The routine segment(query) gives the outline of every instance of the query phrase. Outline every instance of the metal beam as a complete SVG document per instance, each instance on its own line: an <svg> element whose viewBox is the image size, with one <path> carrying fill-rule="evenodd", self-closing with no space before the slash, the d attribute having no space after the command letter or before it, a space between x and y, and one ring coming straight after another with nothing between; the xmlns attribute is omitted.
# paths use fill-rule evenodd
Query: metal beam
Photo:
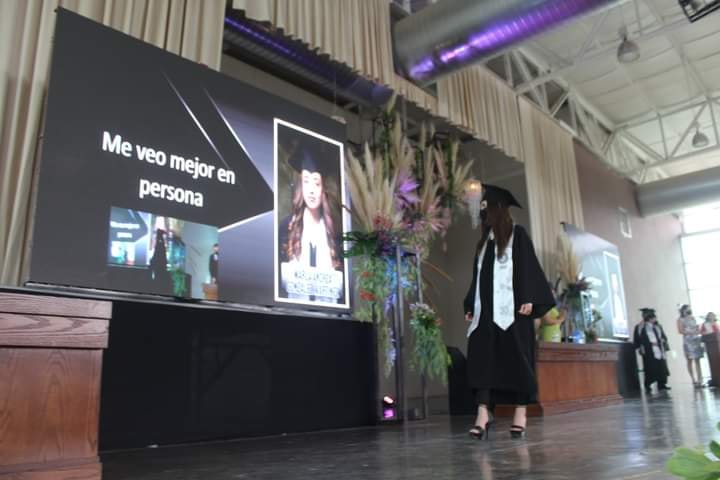
<svg viewBox="0 0 720 480"><path fill-rule="evenodd" d="M691 110L713 101L717 102L720 106L720 97L712 97L714 98L706 99L668 111L661 113L662 117L666 118L685 111ZM625 129L647 124L656 119L658 117L654 117L641 120L630 120L617 126L619 128ZM653 114L655 112L649 112L642 114L644 116Z"/></svg>
<svg viewBox="0 0 720 480"><path fill-rule="evenodd" d="M550 111L551 116L556 116L559 111L562 107L565 102L568 98L570 93L569 90L563 93L553 106Z"/></svg>
<svg viewBox="0 0 720 480"><path fill-rule="evenodd" d="M709 92L696 68L689 62L682 47L677 40L672 32L668 32L667 37L670 43L680 57L682 63L692 74L693 78L700 89L704 93L708 96L710 96ZM666 26L666 22L657 8L654 1L645 0L645 4L648 9L662 26Z"/></svg>
<svg viewBox="0 0 720 480"><path fill-rule="evenodd" d="M512 57L515 64L519 70L522 76L524 81L527 82L531 80L532 76L528 68L522 55L517 51L512 51ZM529 90L532 96L536 102L543 110L547 112L547 106L546 106L542 96L537 90L537 86Z"/></svg>
<svg viewBox="0 0 720 480"><path fill-rule="evenodd" d="M617 49L617 43L609 46L592 50L582 57L573 61L571 65L557 69L546 74L537 77L531 81L522 84L518 88L518 93L524 93L538 85L553 80L570 72L579 66L597 59L605 55L610 54L614 55ZM637 36L632 39L637 42L642 42L679 29L690 26L687 19L683 18L674 22Z"/></svg>
<svg viewBox="0 0 720 480"><path fill-rule="evenodd" d="M707 106L707 104L701 106L697 113L694 116L688 127L686 129L673 149L669 156L670 158L675 157L677 152L684 142L687 136L692 129Z"/></svg>
<svg viewBox="0 0 720 480"><path fill-rule="evenodd" d="M585 42L581 47L577 55L573 56L573 62L583 57L592 44L594 43L596 39L600 29L609 15L610 11L609 9L604 11L601 16L597 19L590 32Z"/></svg>
<svg viewBox="0 0 720 480"><path fill-rule="evenodd" d="M581 94L577 91L573 91L573 96L576 101L585 108L586 111L596 118L609 130L614 130L615 126L615 123L599 110ZM523 47L518 48L532 64L534 64L539 71L550 70L549 64L529 50ZM570 84L562 78L552 80L562 88L569 91L573 90Z"/></svg>
<svg viewBox="0 0 720 480"><path fill-rule="evenodd" d="M506 81L510 87L514 89L514 78L511 60L510 57L510 53L505 53L507 54L503 55L505 69L506 77Z"/></svg>
<svg viewBox="0 0 720 480"><path fill-rule="evenodd" d="M667 140L665 132L664 125L662 119L662 118L658 113L657 118L659 123L662 141L664 151L664 155L666 159L669 158L667 146Z"/></svg>
<svg viewBox="0 0 720 480"><path fill-rule="evenodd" d="M624 130L618 132L622 137L629 141L644 152L651 158L658 162L664 161L665 157L662 156L653 150L644 142L639 139L634 135L632 133Z"/></svg>
<svg viewBox="0 0 720 480"><path fill-rule="evenodd" d="M720 135L719 131L718 124L714 111L714 107L712 103L713 102L708 102L708 105L710 110L711 118L715 135L716 141L717 144L720 145Z"/></svg>
<svg viewBox="0 0 720 480"><path fill-rule="evenodd" d="M644 168L653 169L670 165L694 158L700 155L717 151L720 151L720 145L716 145L714 146L708 147L697 151L682 155L659 162L647 164ZM641 169L637 169L630 172L626 172L626 175L633 175L640 173Z"/></svg>

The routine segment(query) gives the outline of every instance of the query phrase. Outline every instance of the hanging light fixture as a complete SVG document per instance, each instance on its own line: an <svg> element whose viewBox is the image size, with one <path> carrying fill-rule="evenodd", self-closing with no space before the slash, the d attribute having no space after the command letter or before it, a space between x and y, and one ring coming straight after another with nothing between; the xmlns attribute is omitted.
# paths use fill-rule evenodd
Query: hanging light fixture
<svg viewBox="0 0 720 480"><path fill-rule="evenodd" d="M696 122L695 124L696 132L692 139L692 146L697 149L707 147L709 144L709 138L704 133L699 130L699 124Z"/></svg>
<svg viewBox="0 0 720 480"><path fill-rule="evenodd" d="M628 38L627 26L624 26L620 29L619 33L622 40L617 51L617 58L620 63L631 63L637 61L640 57L640 50L638 45L633 41Z"/></svg>
<svg viewBox="0 0 720 480"><path fill-rule="evenodd" d="M481 202L483 193L482 190L483 189L482 184L479 180L472 178L466 181L463 188L464 194L464 200L466 201L471 219L472 228L476 229L479 224L480 218Z"/></svg>

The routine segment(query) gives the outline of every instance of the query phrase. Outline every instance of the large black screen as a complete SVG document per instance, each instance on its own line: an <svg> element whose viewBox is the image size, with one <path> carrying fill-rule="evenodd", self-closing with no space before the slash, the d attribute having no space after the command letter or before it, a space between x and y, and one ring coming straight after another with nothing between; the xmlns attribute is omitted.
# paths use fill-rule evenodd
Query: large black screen
<svg viewBox="0 0 720 480"><path fill-rule="evenodd" d="M31 282L264 305L289 303L348 309L348 266L341 253L341 236L349 224L341 206L345 198L343 165L345 126L332 120L60 8L58 14L47 106L30 273Z"/></svg>

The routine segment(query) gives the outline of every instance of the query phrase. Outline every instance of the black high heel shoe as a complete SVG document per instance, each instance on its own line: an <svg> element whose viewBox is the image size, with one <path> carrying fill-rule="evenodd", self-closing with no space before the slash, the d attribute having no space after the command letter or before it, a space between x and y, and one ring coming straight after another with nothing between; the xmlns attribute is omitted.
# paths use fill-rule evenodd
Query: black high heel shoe
<svg viewBox="0 0 720 480"><path fill-rule="evenodd" d="M524 427L517 425L512 425L511 428L510 433L511 439L521 439L526 437L526 427Z"/></svg>
<svg viewBox="0 0 720 480"><path fill-rule="evenodd" d="M489 440L489 431L493 423L487 422L484 428L477 425L473 426L468 432L470 436L478 440L483 440L481 439Z"/></svg>

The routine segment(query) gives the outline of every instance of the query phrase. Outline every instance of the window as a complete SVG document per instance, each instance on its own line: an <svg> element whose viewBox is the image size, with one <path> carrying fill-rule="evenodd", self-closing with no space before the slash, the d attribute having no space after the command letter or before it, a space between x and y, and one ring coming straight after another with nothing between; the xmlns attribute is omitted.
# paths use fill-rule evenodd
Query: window
<svg viewBox="0 0 720 480"><path fill-rule="evenodd" d="M681 243L690 300L693 309L700 316L704 316L708 311L720 312L720 205L712 205L685 211L682 216L683 226L685 234L681 239Z"/></svg>

